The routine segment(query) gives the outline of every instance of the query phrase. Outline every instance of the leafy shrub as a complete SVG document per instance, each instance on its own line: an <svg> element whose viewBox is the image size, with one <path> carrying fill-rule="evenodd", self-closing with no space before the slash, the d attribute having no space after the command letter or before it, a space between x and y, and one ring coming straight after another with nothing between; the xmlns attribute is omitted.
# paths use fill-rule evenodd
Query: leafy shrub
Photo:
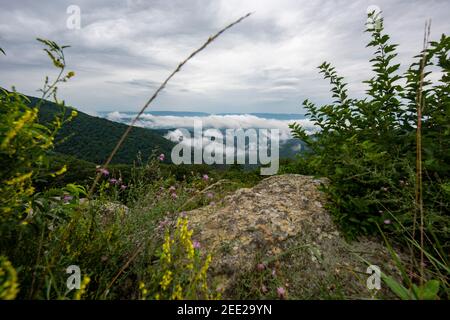
<svg viewBox="0 0 450 320"><path fill-rule="evenodd" d="M424 55L426 66L432 66L440 80L434 83L430 80L431 70L424 73L425 78L422 101L418 101L418 91L420 79L422 54L416 57L417 61L411 65L403 76L398 74L399 64L394 63L397 45L389 43L390 37L383 32L383 21L371 13L369 26L366 31L372 35L368 46L375 49L374 56L371 60L374 76L364 83L368 84L367 97L363 99L349 98L344 80L329 63L323 63L319 68L325 79L330 80L333 103L318 107L308 100L303 103L310 117L321 130L311 137L297 123L290 126L294 136L306 142L309 150L301 160L307 171L328 177L331 183L324 188L330 199L329 209L348 237L378 232L377 224L384 225L386 231L402 231L391 224L390 215L394 214L410 231L415 223L413 216L414 211L415 161L416 109L418 105L425 105L423 116L424 172L424 200L427 229L442 240L443 247L449 247L449 200L450 152L450 62L448 56L450 48L450 37L443 35L438 42L431 42Z"/></svg>

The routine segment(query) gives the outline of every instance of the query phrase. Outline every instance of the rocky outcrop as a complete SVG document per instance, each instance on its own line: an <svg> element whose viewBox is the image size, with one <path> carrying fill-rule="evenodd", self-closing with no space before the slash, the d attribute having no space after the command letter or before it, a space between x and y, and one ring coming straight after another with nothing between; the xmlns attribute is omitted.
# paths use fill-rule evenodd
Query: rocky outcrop
<svg viewBox="0 0 450 320"><path fill-rule="evenodd" d="M364 239L349 245L342 237L324 206L326 200L323 193L319 191L318 186L326 181L307 176L289 174L269 177L265 179L253 188L239 190L223 199L222 203L213 204L188 212L187 216L194 231L194 238L199 241L203 249L213 254L213 262L211 268L211 275L219 284L225 294L230 291L243 274L254 271L257 264L266 261L283 261L280 267L286 273L297 273L296 275L290 274L291 286L297 286L296 292L303 292L303 297L315 294L314 290L322 290L330 277L343 284L345 296L360 296L362 292L369 294L366 287L366 261L379 266L386 273L395 273L389 254L379 241ZM286 255L292 256L286 260Z"/></svg>

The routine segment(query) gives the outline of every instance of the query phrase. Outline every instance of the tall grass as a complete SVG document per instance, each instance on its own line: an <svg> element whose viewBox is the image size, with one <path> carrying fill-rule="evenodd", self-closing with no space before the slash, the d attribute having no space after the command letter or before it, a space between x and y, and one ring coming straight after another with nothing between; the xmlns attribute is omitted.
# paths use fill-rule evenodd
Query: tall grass
<svg viewBox="0 0 450 320"><path fill-rule="evenodd" d="M123 134L112 151L110 155L107 159L103 166L106 170L112 159L122 144L137 121L153 101L157 98L158 94L162 91L173 76L180 71L183 66L190 60L204 49L226 31L242 21L251 15L251 13L247 13L247 14L241 17L220 30L215 34L207 39L205 43L197 49L190 54L187 58L178 64L178 65L161 84L133 119L127 129ZM88 198L90 198L95 189L97 183L101 176L101 173L98 173L89 191Z"/></svg>

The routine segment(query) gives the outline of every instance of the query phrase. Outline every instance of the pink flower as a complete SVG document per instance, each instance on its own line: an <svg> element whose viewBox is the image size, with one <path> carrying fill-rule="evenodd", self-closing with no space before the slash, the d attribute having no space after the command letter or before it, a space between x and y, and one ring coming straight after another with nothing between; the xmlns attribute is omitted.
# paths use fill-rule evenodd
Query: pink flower
<svg viewBox="0 0 450 320"><path fill-rule="evenodd" d="M384 224L388 225L391 224L391 220L387 219L385 221L384 219Z"/></svg>
<svg viewBox="0 0 450 320"><path fill-rule="evenodd" d="M117 179L113 178L112 178L109 180L111 184L115 184L119 181Z"/></svg>
<svg viewBox="0 0 450 320"><path fill-rule="evenodd" d="M63 200L64 202L68 202L72 200L74 198L72 196L68 195L64 195Z"/></svg>
<svg viewBox="0 0 450 320"><path fill-rule="evenodd" d="M210 192L209 193L208 192L206 196L208 197L206 198L212 199L214 196L214 194Z"/></svg>
<svg viewBox="0 0 450 320"><path fill-rule="evenodd" d="M166 218L165 220L160 221L159 225L159 229L162 229L169 224L169 222Z"/></svg>
<svg viewBox="0 0 450 320"><path fill-rule="evenodd" d="M121 190L124 190L128 187L126 185L122 185L120 186Z"/></svg>
<svg viewBox="0 0 450 320"><path fill-rule="evenodd" d="M176 193L174 191L171 195L173 199L177 199L178 197Z"/></svg>
<svg viewBox="0 0 450 320"><path fill-rule="evenodd" d="M278 287L277 290L277 294L280 299L284 299L286 296L286 290L282 287Z"/></svg>
<svg viewBox="0 0 450 320"><path fill-rule="evenodd" d="M99 168L98 171L99 172L105 176L108 176L109 175L109 171L107 169L103 168Z"/></svg>
<svg viewBox="0 0 450 320"><path fill-rule="evenodd" d="M263 271L265 269L265 265L262 263L258 263L260 264L256 264L258 265L256 266L258 271Z"/></svg>
<svg viewBox="0 0 450 320"><path fill-rule="evenodd" d="M264 285L262 285L261 288L262 293L267 293L268 291L267 287Z"/></svg>
<svg viewBox="0 0 450 320"><path fill-rule="evenodd" d="M202 178L204 179L202 180L208 181L209 180L209 176L206 174L204 174Z"/></svg>
<svg viewBox="0 0 450 320"><path fill-rule="evenodd" d="M160 154L158 158L160 161L164 161L165 159L165 155L164 154Z"/></svg>
<svg viewBox="0 0 450 320"><path fill-rule="evenodd" d="M176 190L177 189L173 186L170 186L169 191L170 192L172 192Z"/></svg>
<svg viewBox="0 0 450 320"><path fill-rule="evenodd" d="M194 239L193 244L194 249L199 249L201 246L199 241L195 240Z"/></svg>

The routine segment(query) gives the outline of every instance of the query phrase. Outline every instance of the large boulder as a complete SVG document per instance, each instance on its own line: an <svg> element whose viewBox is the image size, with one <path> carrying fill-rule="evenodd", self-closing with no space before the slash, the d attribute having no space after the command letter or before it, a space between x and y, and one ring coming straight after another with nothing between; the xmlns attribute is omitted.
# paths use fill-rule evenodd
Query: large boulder
<svg viewBox="0 0 450 320"><path fill-rule="evenodd" d="M368 291L366 284L368 263L379 266L382 272L393 275L398 274L389 253L380 241L375 239L361 239L357 242L347 243L338 230L324 206L326 200L325 195L317 188L327 180L307 176L290 174L266 178L253 188L241 189L223 199L221 203L213 204L188 212L187 216L194 231L194 238L200 242L202 249L214 255L209 275L219 284L225 298L234 296L234 289L246 275L268 267L276 262L273 273L284 273L289 291L294 293L294 298L318 298L323 290L335 290L335 286L340 286L340 295L347 297L371 297L375 291Z"/></svg>

